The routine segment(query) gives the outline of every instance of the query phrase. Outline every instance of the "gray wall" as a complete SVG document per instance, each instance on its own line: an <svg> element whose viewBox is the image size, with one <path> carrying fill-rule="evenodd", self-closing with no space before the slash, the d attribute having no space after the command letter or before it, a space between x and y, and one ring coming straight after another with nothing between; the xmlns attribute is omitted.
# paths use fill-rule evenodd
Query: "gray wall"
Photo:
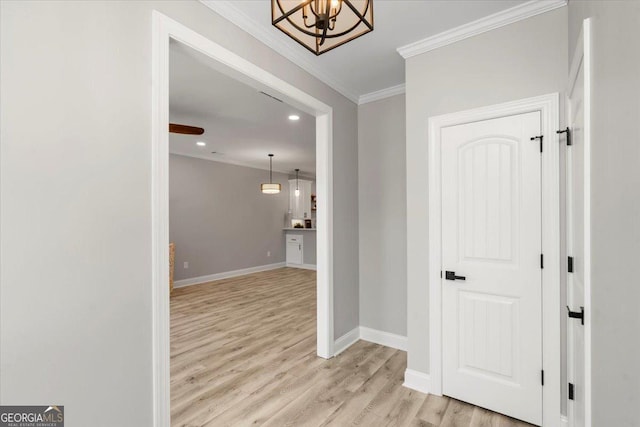
<svg viewBox="0 0 640 427"><path fill-rule="evenodd" d="M263 195L259 189L260 183L268 181L268 171L171 154L170 159L170 202L170 240L176 244L175 280L179 280L282 262L285 260L284 221L289 202L289 187L286 174L274 173L272 181L282 183L282 192L275 195ZM189 269L182 268L185 261L189 261Z"/></svg>
<svg viewBox="0 0 640 427"><path fill-rule="evenodd" d="M359 220L360 252L360 325L406 337L407 331L406 237L407 233L406 211L405 108L405 95L400 95L359 106L358 117Z"/></svg>
<svg viewBox="0 0 640 427"><path fill-rule="evenodd" d="M428 117L555 92L563 92L567 78L567 11L565 7L476 36L406 60L407 136L406 156L407 178L407 221L411 231L407 234L408 326L408 368L424 373L429 373L429 302L427 281L428 237L428 158L427 143Z"/></svg>
<svg viewBox="0 0 640 427"><path fill-rule="evenodd" d="M570 1L569 6L569 58L572 57L583 19L593 16L592 147L591 174L592 244L592 425L630 427L638 425L640 401L640 311L637 306L640 299L640 262L640 173L638 167L640 158L640 1Z"/></svg>
<svg viewBox="0 0 640 427"><path fill-rule="evenodd" d="M95 416L106 402L118 409L118 419L121 426L152 426L151 191L151 59L152 9L158 10L311 94L334 109L334 282L335 336L340 336L358 325L357 106L198 2L171 1L1 2L0 7L1 161L0 326L0 404L58 402L68 406L68 425L112 426L113 419Z"/></svg>

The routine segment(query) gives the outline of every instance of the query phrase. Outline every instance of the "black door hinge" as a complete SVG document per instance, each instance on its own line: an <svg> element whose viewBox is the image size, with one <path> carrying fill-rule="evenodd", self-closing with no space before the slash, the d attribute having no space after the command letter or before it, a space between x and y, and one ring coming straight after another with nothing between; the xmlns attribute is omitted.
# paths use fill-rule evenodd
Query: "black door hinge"
<svg viewBox="0 0 640 427"><path fill-rule="evenodd" d="M541 385L544 386L544 370L541 370Z"/></svg>
<svg viewBox="0 0 640 427"><path fill-rule="evenodd" d="M569 256L568 259L568 271L569 273L573 273L574 272L573 261L573 257Z"/></svg>
<svg viewBox="0 0 640 427"><path fill-rule="evenodd" d="M581 325L584 325L584 307L580 306L580 311L575 311L575 312L570 310L569 306L567 306L568 316L570 318L580 319L581 321Z"/></svg>
<svg viewBox="0 0 640 427"><path fill-rule="evenodd" d="M535 136L530 138L531 141L539 140L540 146L540 151L542 154L543 150L543 135L539 135L541 136Z"/></svg>
<svg viewBox="0 0 640 427"><path fill-rule="evenodd" d="M568 383L568 399L570 400L574 400L574 384L570 383Z"/></svg>
<svg viewBox="0 0 640 427"><path fill-rule="evenodd" d="M543 254L541 254L540 257L540 268L543 269L544 267L544 263Z"/></svg>
<svg viewBox="0 0 640 427"><path fill-rule="evenodd" d="M571 146L572 144L571 131L569 127L565 128L567 129L561 130L559 130L555 133L560 134L565 133L567 134L566 139L566 144L567 146Z"/></svg>

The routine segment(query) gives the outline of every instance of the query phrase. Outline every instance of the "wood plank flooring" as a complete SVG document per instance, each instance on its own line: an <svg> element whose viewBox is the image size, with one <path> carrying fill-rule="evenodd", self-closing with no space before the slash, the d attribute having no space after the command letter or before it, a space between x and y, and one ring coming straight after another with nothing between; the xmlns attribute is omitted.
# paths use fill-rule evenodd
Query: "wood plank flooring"
<svg viewBox="0 0 640 427"><path fill-rule="evenodd" d="M427 395L402 387L406 356L404 352L363 341L359 341L339 356L327 361L315 356L316 322L315 271L284 268L175 290L171 298L171 405L172 427L217 426L366 426L457 427L524 427L530 425L450 398Z"/></svg>

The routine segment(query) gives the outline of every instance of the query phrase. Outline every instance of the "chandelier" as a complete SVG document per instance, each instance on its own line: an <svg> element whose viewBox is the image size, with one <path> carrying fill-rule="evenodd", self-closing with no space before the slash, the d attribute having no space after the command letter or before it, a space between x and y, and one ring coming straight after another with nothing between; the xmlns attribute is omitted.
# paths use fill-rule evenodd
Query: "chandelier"
<svg viewBox="0 0 640 427"><path fill-rule="evenodd" d="M316 55L319 55L350 41L367 33L373 31L373 0L271 0L272 6L272 24Z"/></svg>

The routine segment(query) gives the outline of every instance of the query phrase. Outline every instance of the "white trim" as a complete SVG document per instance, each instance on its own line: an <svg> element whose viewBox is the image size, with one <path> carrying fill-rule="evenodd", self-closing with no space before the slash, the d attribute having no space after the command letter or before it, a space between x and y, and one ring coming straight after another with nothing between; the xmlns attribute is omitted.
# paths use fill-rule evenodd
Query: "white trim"
<svg viewBox="0 0 640 427"><path fill-rule="evenodd" d="M169 244L168 221L168 167L169 151L168 147L169 75L169 41L174 39L216 60L226 73L235 77L256 88L266 88L277 92L286 102L316 117L316 167L317 171L316 192L319 200L323 200L323 208L317 212L318 223L322 226L317 229L317 355L327 359L333 356L333 191L333 139L332 108L306 93L179 23L155 10L152 17L152 119L151 162L152 266L152 324L153 336L152 345L153 395L154 427L170 427L169 314L169 288L168 279L169 263L168 248Z"/></svg>
<svg viewBox="0 0 640 427"><path fill-rule="evenodd" d="M349 348L352 345L359 341L360 337L360 327L356 327L339 338L335 341L334 346L334 356L338 355Z"/></svg>
<svg viewBox="0 0 640 427"><path fill-rule="evenodd" d="M565 6L568 0L533 0L471 22L406 45L398 48L397 51L402 57L406 59L477 35L501 27Z"/></svg>
<svg viewBox="0 0 640 427"><path fill-rule="evenodd" d="M152 172L151 176L152 196L151 205L152 223L152 282L152 322L153 342L152 353L153 375L153 427L170 427L170 394L169 285L169 253L167 249L169 240L168 204L168 179L169 167L167 126L169 121L168 113L169 81L168 69L169 59L169 44L167 20L154 10L152 22L152 107L151 134ZM166 107L160 109L161 104Z"/></svg>
<svg viewBox="0 0 640 427"><path fill-rule="evenodd" d="M370 342L404 351L407 351L407 337L366 327L360 326L360 339Z"/></svg>
<svg viewBox="0 0 640 427"><path fill-rule="evenodd" d="M405 83L390 87L376 91L359 96L358 104L361 105L383 99L402 94L406 93L406 86Z"/></svg>
<svg viewBox="0 0 640 427"><path fill-rule="evenodd" d="M592 340L591 313L591 181L591 108L592 102L591 93L592 63L592 30L591 17L583 20L583 25L576 44L569 74L567 94L567 121L570 122L571 116L569 97L573 91L581 66L584 74L584 97L583 101L584 117L583 144L583 162L584 196L582 209L583 213L584 233L583 237L584 253L584 364L584 402L585 408L584 421L584 427L592 427L592 380L591 369L592 363L591 344ZM567 222L566 226L567 236L567 255L571 255L571 236L573 232L572 211L572 203L573 195L567 186ZM567 327L567 367L568 381L572 382L575 377L574 368L571 362L573 358L572 335L571 328ZM566 163L567 167L567 183L570 183L572 171L571 147L567 147ZM573 412L572 402L568 401L568 421L567 426L572 424ZM567 274L567 286L570 290L573 279L573 274Z"/></svg>
<svg viewBox="0 0 640 427"><path fill-rule="evenodd" d="M243 12L235 5L233 1L225 0L201 0L199 1L224 18L237 26L264 44L269 47L344 96L355 103L358 103L358 96L349 90L346 84L331 76L319 70L309 53L293 41L289 40L286 35L282 34L278 31L270 31L264 28L261 23L252 18Z"/></svg>
<svg viewBox="0 0 640 427"><path fill-rule="evenodd" d="M302 269L311 270L317 270L317 266L312 264L295 264L287 263L285 267Z"/></svg>
<svg viewBox="0 0 640 427"><path fill-rule="evenodd" d="M442 128L462 124L536 111L541 113L541 126L545 144L542 156L542 246L545 262L542 278L544 284L542 300L543 310L542 316L543 324L543 367L545 374L545 385L543 389L543 425L555 425L561 413L560 354L560 249L559 186L559 144L556 132L559 128L559 93L546 95L429 118L428 126L429 211L429 325L431 394L442 395L442 338L441 245L441 154L440 145Z"/></svg>
<svg viewBox="0 0 640 427"><path fill-rule="evenodd" d="M253 267L212 274L179 280L174 282L174 288L178 288L216 281L219 280L241 276L254 273L272 270L285 267L285 262L271 264Z"/></svg>
<svg viewBox="0 0 640 427"><path fill-rule="evenodd" d="M405 369L404 381L403 386L423 393L427 394L431 393L431 382L430 375L410 369Z"/></svg>
<svg viewBox="0 0 640 427"><path fill-rule="evenodd" d="M334 345L335 355L336 355L344 351L359 340L367 341L373 343L392 348L403 351L407 351L407 337L391 333L362 326L359 326L350 331L335 341Z"/></svg>
<svg viewBox="0 0 640 427"><path fill-rule="evenodd" d="M591 252L591 137L592 133L591 118L591 112L592 100L591 95L592 73L592 18L584 19L583 28L584 44L586 48L584 52L585 93L584 100L585 128L584 132L585 180L584 184L585 190L585 196L583 202L585 212L584 221L585 225L584 242L584 261L585 267L584 294L585 313L584 317L585 329L585 353L584 357L585 369L585 427L591 427L592 423L592 325L591 282L592 261Z"/></svg>

